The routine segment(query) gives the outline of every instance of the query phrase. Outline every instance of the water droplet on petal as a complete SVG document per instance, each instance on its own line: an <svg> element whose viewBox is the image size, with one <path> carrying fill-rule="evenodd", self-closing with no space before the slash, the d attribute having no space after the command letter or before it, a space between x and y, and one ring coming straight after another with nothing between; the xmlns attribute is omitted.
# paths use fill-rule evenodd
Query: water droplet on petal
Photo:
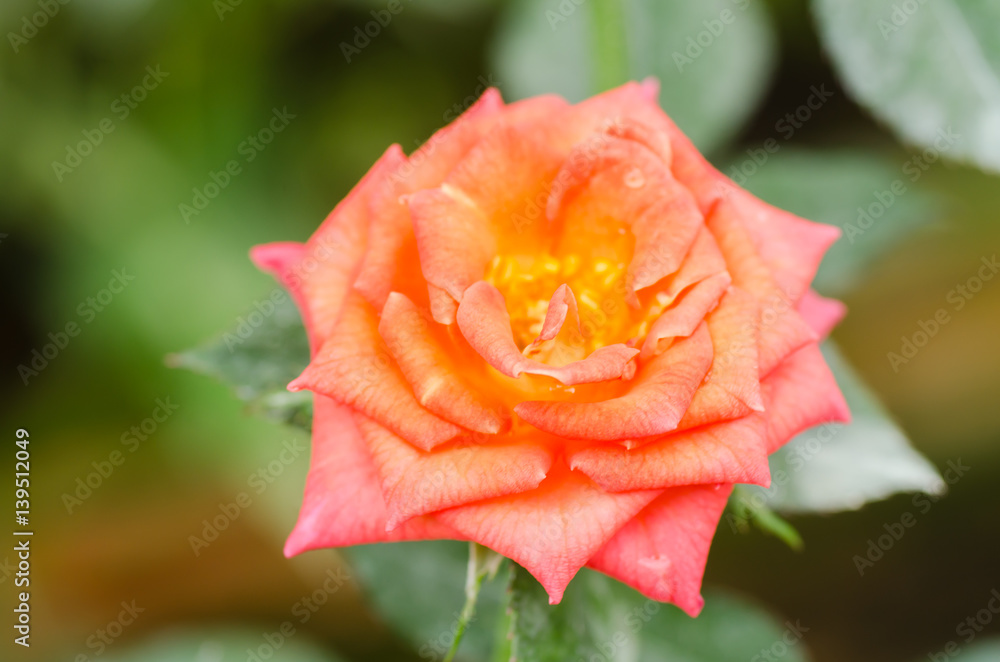
<svg viewBox="0 0 1000 662"><path fill-rule="evenodd" d="M645 179L642 172L639 168L635 168L627 173L624 179L624 182L627 187L635 189L642 187L645 183Z"/></svg>

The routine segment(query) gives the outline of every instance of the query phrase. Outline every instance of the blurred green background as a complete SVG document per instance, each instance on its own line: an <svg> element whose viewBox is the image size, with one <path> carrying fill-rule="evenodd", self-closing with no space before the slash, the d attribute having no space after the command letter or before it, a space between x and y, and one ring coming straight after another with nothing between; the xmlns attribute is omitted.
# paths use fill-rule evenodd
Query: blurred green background
<svg viewBox="0 0 1000 662"><path fill-rule="evenodd" d="M403 0L402 9L361 48L357 31L388 3L321 0L70 0L21 44L26 18L40 11L38 2L4 0L0 13L6 43L0 48L0 262L3 280L2 472L13 472L13 431L22 426L31 433L34 624L31 653L14 648L4 625L3 659L74 660L155 659L134 646L177 646L182 660L247 659L244 651L293 618L298 632L274 659L419 659L370 611L353 581L338 590L302 624L293 613L342 562L331 550L285 560L280 548L296 517L309 456L278 460L284 442L309 446L305 433L247 416L229 387L165 366L164 357L236 328L275 288L246 258L250 245L277 240L304 240L391 142L411 150L473 100L486 81L512 99L536 86L577 84L520 41L526 20L557 44L567 32L543 13L489 1ZM816 662L924 659L956 637L956 625L985 606L1000 581L1000 381L1000 279L989 282L907 363L895 372L886 357L946 303L946 295L1000 250L1000 179L969 166L937 162L912 183L869 237L889 249L866 257L867 243L841 248L843 260L858 262L851 278L825 274L824 290L846 300L851 313L833 337L920 450L941 469L958 460L972 468L871 571L860 577L851 558L913 506L911 496L897 496L854 512L791 518L807 543L800 554L761 534L742 535L721 524L705 581L752 596L780 617L808 625L805 643ZM684 87L703 74L693 69L673 87L665 76L664 96L677 89L675 118L724 170L746 161L775 133L776 122L802 104L815 84L834 92L747 184L766 199L821 212L829 222L849 223L918 155L852 101L821 46L809 8L796 1L755 4L759 25L708 52L735 81L698 98ZM197 556L189 540L242 491L253 501ZM118 617L124 600L145 610L103 648L92 637ZM3 622L11 621L13 552L6 542L0 552ZM21 370L71 322L81 330L31 375ZM251 142L278 111L288 120L267 144ZM111 461L121 460L89 493L78 484ZM133 277L119 293L103 292L117 272ZM566 46L559 55L584 70L586 57ZM158 399L177 406L164 421L145 421L160 413ZM221 177L230 161L238 161L239 173ZM980 634L1000 633L1000 616Z"/></svg>

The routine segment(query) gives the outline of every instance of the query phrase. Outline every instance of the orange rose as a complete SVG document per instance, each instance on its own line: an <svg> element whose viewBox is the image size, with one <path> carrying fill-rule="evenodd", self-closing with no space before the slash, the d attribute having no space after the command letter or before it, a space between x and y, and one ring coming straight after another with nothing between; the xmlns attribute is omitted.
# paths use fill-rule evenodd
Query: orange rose
<svg viewBox="0 0 1000 662"><path fill-rule="evenodd" d="M709 165L656 104L657 83L629 84L574 106L550 95L505 105L495 89L408 158L398 145L391 147L305 244L281 243L254 248L253 260L285 283L299 303L310 337L313 361L289 387L316 393L312 460L301 516L285 547L288 555L315 548L442 537L476 541L516 561L536 577L556 604L571 578L586 564L695 616L703 604L699 590L711 539L734 482L769 485L768 455L806 427L848 417L846 405L816 343L842 315L842 306L808 290L822 255L840 233L769 206L736 186Z"/></svg>

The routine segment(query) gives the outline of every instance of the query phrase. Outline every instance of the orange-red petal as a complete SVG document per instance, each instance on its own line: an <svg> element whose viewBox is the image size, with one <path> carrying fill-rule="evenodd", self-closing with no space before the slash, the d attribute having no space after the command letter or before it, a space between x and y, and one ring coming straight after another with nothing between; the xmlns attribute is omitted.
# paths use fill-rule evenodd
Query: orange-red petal
<svg viewBox="0 0 1000 662"><path fill-rule="evenodd" d="M763 381L768 423L768 451L772 453L799 433L815 425L834 422L850 422L850 412L837 383L818 346L813 344L794 352Z"/></svg>
<svg viewBox="0 0 1000 662"><path fill-rule="evenodd" d="M674 488L666 491L644 509L595 554L588 566L605 573L633 587L651 599L676 604L693 618L699 614L704 604L700 590L711 542L732 489L731 485Z"/></svg>
<svg viewBox="0 0 1000 662"><path fill-rule="evenodd" d="M605 445L569 451L567 460L571 468L582 472L607 491L616 492L645 489L660 489L685 485L724 483L747 483L769 486L770 476L767 455L767 426L763 416L757 413L738 419L669 434L636 448L629 449L619 445Z"/></svg>
<svg viewBox="0 0 1000 662"><path fill-rule="evenodd" d="M435 323L424 318L414 304L404 294L392 293L387 300L378 327L381 336L404 376L411 386L419 403L433 413L451 422L471 430L487 434L497 434L509 426L510 416L500 403L476 391L464 382L445 349L432 331L431 325Z"/></svg>
<svg viewBox="0 0 1000 662"><path fill-rule="evenodd" d="M526 401L515 406L515 412L528 423L547 432L566 438L613 441L658 435L674 430L688 408L696 390L708 371L712 358L712 345L707 327L702 325L695 333L679 342L641 368L624 395L598 402L552 401Z"/></svg>
<svg viewBox="0 0 1000 662"><path fill-rule="evenodd" d="M524 492L536 488L545 477L552 463L552 454L543 443L527 441L493 443L472 437L465 437L457 441L456 445L429 453L420 451L377 423L360 415L355 415L358 427L371 452L380 480L383 496L388 509L388 526L390 530L414 517L481 500Z"/></svg>
<svg viewBox="0 0 1000 662"><path fill-rule="evenodd" d="M381 423L417 447L427 450L457 436L462 429L439 418L422 407L417 401L378 333L378 319L374 311L356 292L346 300L343 313L332 336L327 340L302 375L288 385L291 390L307 389L326 395L343 404L348 405Z"/></svg>
<svg viewBox="0 0 1000 662"><path fill-rule="evenodd" d="M464 537L484 545L520 564L538 580L548 593L550 605L559 602L568 583L584 564L622 527L658 495L658 490L612 494L603 491L580 474L566 470L558 471L554 467L548 478L535 490L439 512L435 517Z"/></svg>
<svg viewBox="0 0 1000 662"><path fill-rule="evenodd" d="M551 366L525 357L516 346L503 296L495 287L484 281L478 281L466 291L458 310L457 319L459 328L471 347L493 367L504 375L515 378L524 373L549 376L567 385L590 383L618 379L629 372L629 363L640 351L621 344L609 345L599 348L584 359L561 366Z"/></svg>
<svg viewBox="0 0 1000 662"><path fill-rule="evenodd" d="M415 518L390 532L386 530L388 513L372 458L355 424L350 410L323 396L316 394L311 457L303 504L296 524L285 545L284 552L288 557L313 549L392 541L451 538L459 538L458 534L446 526L427 517Z"/></svg>

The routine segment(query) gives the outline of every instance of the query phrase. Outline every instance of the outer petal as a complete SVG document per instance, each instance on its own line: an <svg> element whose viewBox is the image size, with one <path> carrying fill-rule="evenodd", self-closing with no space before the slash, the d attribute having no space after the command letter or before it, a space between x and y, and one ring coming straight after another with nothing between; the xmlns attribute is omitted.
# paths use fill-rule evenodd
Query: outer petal
<svg viewBox="0 0 1000 662"><path fill-rule="evenodd" d="M589 383L618 379L629 373L629 362L640 351L621 344L609 345L598 349L585 359L559 367L551 366L525 357L518 349L514 342L509 317L502 294L493 286L484 281L479 281L467 290L459 307L457 319L460 330L473 349L492 366L505 375L516 378L524 373L550 376L567 385Z"/></svg>
<svg viewBox="0 0 1000 662"><path fill-rule="evenodd" d="M488 434L496 434L510 426L510 416L501 403L476 392L463 381L448 354L433 334L428 321L423 318L417 308L404 294L392 293L387 300L378 329L385 343L406 379L412 387L419 403L438 416L471 430Z"/></svg>
<svg viewBox="0 0 1000 662"><path fill-rule="evenodd" d="M724 256L734 284L756 296L761 304L759 335L761 377L765 376L788 355L806 344L817 340L817 335L794 309L795 301L777 286L767 266L761 259L741 222L737 211L726 201L721 201L708 218L708 226Z"/></svg>
<svg viewBox="0 0 1000 662"><path fill-rule="evenodd" d="M826 337L841 320L846 313L846 307L842 302L821 296L814 291L809 289L800 300L797 307L799 313L820 337Z"/></svg>
<svg viewBox="0 0 1000 662"><path fill-rule="evenodd" d="M378 332L378 320L374 312L358 294L352 294L345 304L344 312L335 331L300 377L289 385L290 390L308 389L331 397L339 402L350 406L381 423L418 447L428 450L458 435L462 429L433 415L419 404L393 361Z"/></svg>
<svg viewBox="0 0 1000 662"><path fill-rule="evenodd" d="M458 534L446 526L426 517L413 519L390 533L386 531L387 513L374 464L348 409L325 397L317 395L315 401L314 428L310 468L306 483L304 502L296 525L285 546L285 556L292 556L311 549L403 540L458 538Z"/></svg>
<svg viewBox="0 0 1000 662"><path fill-rule="evenodd" d="M669 134L673 152L672 168L675 175L695 196L702 211L707 215L714 206L723 200L732 205L746 224L755 245L784 293L795 302L805 292L812 280L823 254L840 235L840 230L836 227L811 222L769 205L739 187L711 166L669 118L661 113L659 125Z"/></svg>
<svg viewBox="0 0 1000 662"><path fill-rule="evenodd" d="M524 442L488 444L478 443L473 438L465 438L456 446L430 453L419 451L372 420L356 415L357 426L370 449L380 478L383 496L388 507L388 528L392 529L413 517L485 499L524 492L536 488L545 477L552 463L552 454L543 443Z"/></svg>
<svg viewBox="0 0 1000 662"><path fill-rule="evenodd" d="M314 352L318 348L318 339L313 337L315 332L315 326L308 319L308 303L303 297L301 280L295 272L302 259L308 253L306 244L297 242L275 242L254 246L250 251L250 257L254 264L261 270L271 274L288 290L296 304L303 318L307 331L310 335L310 346Z"/></svg>
<svg viewBox="0 0 1000 662"><path fill-rule="evenodd" d="M732 489L732 485L718 485L668 489L620 530L590 561L588 565L633 587L652 599L676 604L693 617L699 614L704 604L700 589L711 542Z"/></svg>
<svg viewBox="0 0 1000 662"><path fill-rule="evenodd" d="M548 592L551 605L559 602L566 586L579 569L626 523L660 493L656 491L609 494L594 486L589 480L571 471L555 471L535 490L440 512L435 517L469 539L478 542L515 561L528 570Z"/></svg>
<svg viewBox="0 0 1000 662"><path fill-rule="evenodd" d="M372 221L370 247L354 285L375 308L380 308L391 291L402 291L413 295L414 276L419 274L416 256L416 244L409 213L404 196L415 191L439 185L460 160L478 143L503 116L504 105L497 90L491 88L472 106L451 124L437 132L407 160L396 168L381 187L372 201Z"/></svg>
<svg viewBox="0 0 1000 662"><path fill-rule="evenodd" d="M753 414L739 419L670 434L632 450L616 445L603 445L570 452L567 458L571 468L582 472L607 491L616 492L644 489L660 489L678 486L723 483L747 483L769 486L770 478L767 456L767 426L762 414Z"/></svg>
<svg viewBox="0 0 1000 662"><path fill-rule="evenodd" d="M838 386L818 346L814 344L799 350L790 356L764 380L763 385L767 407L766 412L768 420L768 452L774 452L797 434L815 425L833 422L850 422L850 412Z"/></svg>
<svg viewBox="0 0 1000 662"><path fill-rule="evenodd" d="M389 148L355 187L334 209L305 245L304 250L294 261L287 244L255 248L253 255L259 265L271 272L279 271L279 279L295 296L309 332L312 351L316 352L333 330L339 317L344 301L357 274L367 249L370 219L369 204L372 195L384 182L387 176L406 160L398 144Z"/></svg>
<svg viewBox="0 0 1000 662"><path fill-rule="evenodd" d="M707 373L712 359L712 344L707 328L703 326L691 336L681 341L640 369L626 394L599 402L562 402L534 401L522 402L515 407L515 412L533 426L559 436L572 439L622 440L661 434L674 430L689 406L696 389Z"/></svg>
<svg viewBox="0 0 1000 662"><path fill-rule="evenodd" d="M617 128L627 124L653 127L649 140L643 140L669 165L672 159L671 136L663 131L665 116L657 104L655 97L651 97L638 83L630 82L619 87L589 98L573 106L568 112L561 114L551 129L551 139L569 145L575 145L597 131L620 135Z"/></svg>

